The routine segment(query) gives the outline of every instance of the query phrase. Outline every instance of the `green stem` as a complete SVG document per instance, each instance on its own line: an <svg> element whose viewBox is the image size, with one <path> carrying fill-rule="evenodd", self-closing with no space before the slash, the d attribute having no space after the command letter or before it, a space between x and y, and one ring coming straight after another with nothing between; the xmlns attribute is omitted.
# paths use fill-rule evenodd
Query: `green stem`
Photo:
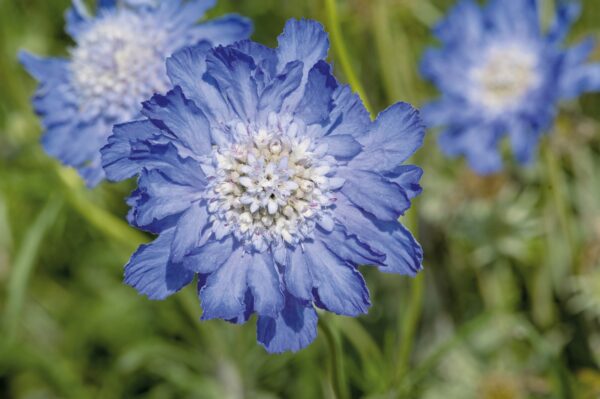
<svg viewBox="0 0 600 399"><path fill-rule="evenodd" d="M568 206L565 200L566 194L568 192L565 188L565 184L564 179L559 170L559 160L554 153L548 139L543 145L542 150L546 168L547 178L547 184L552 197L553 205L556 212L561 230L566 239L568 247L568 259L575 265L576 244L570 222Z"/></svg>
<svg viewBox="0 0 600 399"><path fill-rule="evenodd" d="M327 316L323 315L319 318L319 327L324 335L329 348L331 363L331 367L332 387L337 399L344 399L348 398L348 394L344 368L342 347L341 345L340 338L335 329L328 320Z"/></svg>
<svg viewBox="0 0 600 399"><path fill-rule="evenodd" d="M412 284L408 305L404 311L401 319L401 325L398 327L401 332L398 348L397 369L396 368L395 382L400 382L409 369L410 357L418 324L422 313L425 284L425 276L421 274L416 277ZM407 216L406 224L415 236L418 236L418 210L416 204L413 202L412 208Z"/></svg>
<svg viewBox="0 0 600 399"><path fill-rule="evenodd" d="M109 237L114 239L129 249L135 249L142 243L148 242L148 238L142 233L132 228L125 222L93 203L87 196L87 192L80 179L72 170L61 167L57 169L57 173L63 185L67 188L66 192L68 201L81 216L100 231Z"/></svg>
<svg viewBox="0 0 600 399"><path fill-rule="evenodd" d="M9 342L13 341L16 337L17 332L28 283L34 268L36 259L38 254L44 237L56 220L63 203L62 198L52 198L40 213L26 233L20 248L17 254L8 284L8 293L6 311L4 315L5 326Z"/></svg>
<svg viewBox="0 0 600 399"><path fill-rule="evenodd" d="M373 114L372 109L365 92L358 78L353 69L347 48L343 39L337 8L336 0L325 0L325 6L328 19L328 25L332 44L349 84L358 94L362 100L365 107L372 116Z"/></svg>

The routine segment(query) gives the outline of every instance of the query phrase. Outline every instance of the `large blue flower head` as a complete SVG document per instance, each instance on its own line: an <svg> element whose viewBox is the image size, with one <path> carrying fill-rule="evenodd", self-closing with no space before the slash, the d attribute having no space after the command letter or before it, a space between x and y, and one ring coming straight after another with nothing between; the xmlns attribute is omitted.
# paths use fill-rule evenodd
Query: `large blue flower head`
<svg viewBox="0 0 600 399"><path fill-rule="evenodd" d="M275 50L247 40L224 48L201 45L180 51L166 62L173 89L164 96L157 95L143 105L144 120L116 126L107 146L102 151L107 178L118 181L139 174L138 187L130 199L129 223L160 236L151 244L140 247L125 268L125 282L152 299L162 299L189 284L197 273L204 320L217 318L244 323L253 312L258 314L257 339L271 352L302 349L316 337L316 306L341 315L355 316L366 312L370 304L368 290L356 266L365 264L378 266L384 272L414 275L421 269L422 251L415 239L397 220L410 206L410 200L420 192L420 168L403 164L423 142L424 129L417 111L408 104L400 103L388 108L373 123L357 95L336 80L325 60L330 43L321 25L313 21L289 21Z"/></svg>
<svg viewBox="0 0 600 399"><path fill-rule="evenodd" d="M430 126L443 126L444 130L440 138L441 149L451 156L465 155L471 167L480 174L492 173L502 168L502 160L498 149L500 141L507 135L510 139L514 156L521 163L526 164L534 158L540 136L552 125L558 100L573 98L586 91L600 89L600 65L585 64L594 44L590 39L573 48L563 49L562 44L572 22L579 13L578 3L560 3L554 24L545 32L541 26L538 5L535 0L491 0L488 5L482 8L472 0L462 0L436 28L435 32L443 47L428 50L422 64L422 74L435 83L442 92L442 98L423 109L425 122Z"/></svg>
<svg viewBox="0 0 600 399"><path fill-rule="evenodd" d="M46 151L67 165L77 168L90 187L104 179L99 150L105 144L114 124L128 121L140 114L140 103L155 93L167 90L169 81L166 74L165 61L175 50L206 40L213 44L228 44L248 37L252 28L248 20L232 15L199 24L198 21L216 0L143 0L99 1L97 16L90 16L81 0L73 0L73 6L67 13L67 31L74 39L75 45L70 51L71 59L41 58L22 52L20 58L27 70L41 83L33 102L35 110L42 118L46 131L42 141Z"/></svg>

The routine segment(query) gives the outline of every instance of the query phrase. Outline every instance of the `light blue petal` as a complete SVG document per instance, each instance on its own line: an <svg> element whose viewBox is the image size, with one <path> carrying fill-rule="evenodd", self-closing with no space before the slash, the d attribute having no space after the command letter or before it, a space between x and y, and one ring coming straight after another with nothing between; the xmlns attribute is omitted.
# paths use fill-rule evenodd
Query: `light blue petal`
<svg viewBox="0 0 600 399"><path fill-rule="evenodd" d="M489 22L488 27L492 29L494 34L510 38L518 37L521 40L534 40L539 39L541 35L540 18L537 2L537 0L491 0L485 11L486 16ZM502 40L499 36L497 40Z"/></svg>
<svg viewBox="0 0 600 399"><path fill-rule="evenodd" d="M371 122L370 116L359 96L351 90L350 86L346 85L341 85L333 92L333 108L330 114L330 123L325 130L327 135L350 135L357 139L368 132Z"/></svg>
<svg viewBox="0 0 600 399"><path fill-rule="evenodd" d="M421 247L410 233L399 222L382 222L359 210L343 196L339 196L336 205L335 216L339 224L343 225L347 234L355 236L362 242L367 244L374 251L384 253L386 258L383 266L379 268L380 271L413 276L422 269L423 253Z"/></svg>
<svg viewBox="0 0 600 399"><path fill-rule="evenodd" d="M244 253L243 249L239 248L230 255L230 256L220 268L209 276L204 287L199 291L203 309L202 320L208 320L217 318L226 320L235 319L245 311L245 296L247 288L247 271L252 260L251 256Z"/></svg>
<svg viewBox="0 0 600 399"><path fill-rule="evenodd" d="M423 174L423 171L420 167L412 165L402 165L394 170L393 172L386 176L389 180L398 185L403 189L409 199L412 199L422 192L422 188L419 183L420 180Z"/></svg>
<svg viewBox="0 0 600 399"><path fill-rule="evenodd" d="M410 201L406 193L401 187L382 176L374 173L360 170L346 169L344 168L338 172L339 176L347 180L341 190L352 202L363 210L373 215L380 220L397 220L410 206Z"/></svg>
<svg viewBox="0 0 600 399"><path fill-rule="evenodd" d="M252 76L253 72L256 68L254 61L251 57L231 47L217 47L209 52L206 59L207 68L207 72L217 85L222 95L228 102L240 119L245 120L252 120L256 114L258 101L258 96L256 83Z"/></svg>
<svg viewBox="0 0 600 399"><path fill-rule="evenodd" d="M152 121L158 126L167 130L181 143L191 151L191 155L196 156L202 156L209 155L212 151L211 135L209 122L201 110L191 101L186 99L180 87L176 87L164 96L156 94L150 100L143 103L143 107L142 114Z"/></svg>
<svg viewBox="0 0 600 399"><path fill-rule="evenodd" d="M130 202L133 206L130 216L130 222L136 226L142 228L149 228L153 231L164 226L161 222L165 221L166 225L170 227L173 222L170 218L186 211L191 207L192 203L199 200L203 194L195 187L187 185L178 184L169 179L163 172L156 170L148 170L144 169L142 172L138 181L138 190Z"/></svg>
<svg viewBox="0 0 600 399"><path fill-rule="evenodd" d="M234 250L234 243L231 236L226 236L220 241L213 239L208 241L201 246L195 249L184 258L184 266L190 270L202 274L209 274L214 272L225 263Z"/></svg>
<svg viewBox="0 0 600 399"><path fill-rule="evenodd" d="M140 294L144 295L153 300L162 300L181 289L192 281L194 274L180 265L169 262L170 243L173 237L173 230L163 232L152 244L143 245L136 251L129 262L125 267L125 283L136 289Z"/></svg>
<svg viewBox="0 0 600 399"><path fill-rule="evenodd" d="M253 28L252 21L246 18L236 14L231 14L204 22L192 29L192 34L195 41L205 40L210 42L213 46L222 45L226 45L246 39L252 34Z"/></svg>
<svg viewBox="0 0 600 399"><path fill-rule="evenodd" d="M435 35L443 42L447 44L460 43L469 46L479 42L483 38L484 24L483 15L478 5L472 0L461 0L436 27L434 30Z"/></svg>
<svg viewBox="0 0 600 399"><path fill-rule="evenodd" d="M281 353L289 351L295 352L304 348L313 342L317 335L317 327L318 317L316 312L311 303L299 300L287 294L285 301L285 307L276 318L262 316L258 318L257 327L257 340L269 353Z"/></svg>
<svg viewBox="0 0 600 399"><path fill-rule="evenodd" d="M549 42L557 44L563 41L566 37L574 21L576 21L581 13L581 4L577 1L561 1L561 4L557 8L556 18L549 30L547 38Z"/></svg>
<svg viewBox="0 0 600 399"><path fill-rule="evenodd" d="M254 254L251 263L248 267L248 285L253 295L254 309L258 315L276 317L282 309L284 305L284 298L279 273L273 261L272 257L265 254Z"/></svg>
<svg viewBox="0 0 600 399"><path fill-rule="evenodd" d="M312 294L313 282L306 256L300 248L289 249L287 255L287 259L284 266L284 280L288 291L295 297L308 301L312 301Z"/></svg>
<svg viewBox="0 0 600 399"><path fill-rule="evenodd" d="M76 40L79 35L88 25L91 20L91 17L88 10L86 6L82 0L72 0L72 5L67 11L65 15L66 23L66 31L70 36Z"/></svg>
<svg viewBox="0 0 600 399"><path fill-rule="evenodd" d="M328 248L330 252L349 263L356 266L363 265L383 265L386 258L385 254L371 248L365 243L359 241L355 236L351 236L346 233L341 225L337 224L331 232L325 232L319 229L315 230L315 235L318 240L322 241L324 245Z"/></svg>
<svg viewBox="0 0 600 399"><path fill-rule="evenodd" d="M195 46L187 47L178 51L166 60L167 73L173 85L181 87L186 97L190 99L212 120L222 121L231 119L231 112L228 105L221 95L217 87L208 83L202 78L206 70L206 56L213 46L208 42L202 42Z"/></svg>
<svg viewBox="0 0 600 399"><path fill-rule="evenodd" d="M337 159L346 161L351 159L360 153L362 149L362 147L359 142L354 139L351 135L343 135L340 134L327 136L319 139L319 144L327 144L328 148L327 153Z"/></svg>
<svg viewBox="0 0 600 399"><path fill-rule="evenodd" d="M20 50L18 56L19 62L23 65L29 74L34 77L37 81L42 82L54 79L63 79L68 73L68 66L69 64L67 60L59 58L44 58L36 56L26 51Z"/></svg>
<svg viewBox="0 0 600 399"><path fill-rule="evenodd" d="M209 216L205 205L198 202L192 204L181 216L176 227L171 250L171 261L178 263L183 261L184 256L189 254L199 244L202 232L209 222L208 220Z"/></svg>
<svg viewBox="0 0 600 399"><path fill-rule="evenodd" d="M300 101L295 110L295 116L301 119L307 125L326 122L333 107L333 101L332 97L337 87L337 82L331 72L331 66L324 61L318 61L310 71L303 97Z"/></svg>
<svg viewBox="0 0 600 399"><path fill-rule="evenodd" d="M350 163L351 167L382 173L392 170L408 159L423 144L425 129L418 111L410 105L405 103L397 103L382 112L374 123L369 133L359 140L364 148L363 152L356 156Z"/></svg>
<svg viewBox="0 0 600 399"><path fill-rule="evenodd" d="M260 97L258 108L262 113L274 112L279 113L285 99L294 91L298 88L301 82L302 76L303 63L300 61L290 62L284 69L283 72L274 78L270 85L265 88Z"/></svg>
<svg viewBox="0 0 600 399"><path fill-rule="evenodd" d="M304 73L306 74L318 61L323 60L327 57L329 46L329 42L327 34L321 24L315 21L291 19L287 21L282 34L278 38L279 46L277 50L279 61L279 68L282 69L290 62L300 60L304 61Z"/></svg>
<svg viewBox="0 0 600 399"><path fill-rule="evenodd" d="M370 306L369 293L361 274L353 267L347 264L329 251L325 245L318 240L311 243L304 243L304 254L307 258L307 262L313 279L314 288L313 292L315 303L320 307L340 315L355 316L366 313Z"/></svg>

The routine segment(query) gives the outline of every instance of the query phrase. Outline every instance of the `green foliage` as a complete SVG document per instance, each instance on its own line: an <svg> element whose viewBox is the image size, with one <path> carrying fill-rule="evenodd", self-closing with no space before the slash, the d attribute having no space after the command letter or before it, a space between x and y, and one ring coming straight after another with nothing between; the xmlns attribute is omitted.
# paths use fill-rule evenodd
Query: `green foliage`
<svg viewBox="0 0 600 399"><path fill-rule="evenodd" d="M63 31L63 16L68 0L0 0L0 398L330 398L335 397L458 399L481 398L600 398L600 95L589 95L565 107L535 166L525 169L515 167L485 180L470 173L462 161L451 161L441 156L432 131L416 162L425 169L424 192L407 221L418 232L426 252L426 269L418 281L365 270L374 304L369 314L356 320L326 315L316 343L298 354L269 355L256 343L253 322L240 327L217 321L202 323L194 286L163 302L151 302L122 284L122 267L137 244L152 239L122 224L126 208L123 201L132 184L104 185L88 193L75 175L44 155L38 143L40 127L28 103L35 84L16 63L16 52L23 47L44 55L65 55L70 41ZM453 2L449 0L337 0L338 16L348 54L330 53L342 81L348 78L347 62L355 72L375 113L399 99L420 105L436 93L418 77L417 68L424 47L434 42L428 29ZM286 18L307 17L329 23L324 0L221 0L211 16L234 11L252 17L256 26L255 39L273 46ZM595 0L584 0L584 15L573 31L572 40L600 34L600 11ZM554 2L542 0L550 11Z"/></svg>

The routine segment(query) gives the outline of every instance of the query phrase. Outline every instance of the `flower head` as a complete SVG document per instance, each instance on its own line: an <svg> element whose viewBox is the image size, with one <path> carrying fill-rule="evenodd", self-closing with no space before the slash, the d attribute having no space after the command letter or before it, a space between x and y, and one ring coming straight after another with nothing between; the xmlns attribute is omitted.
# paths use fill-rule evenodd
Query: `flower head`
<svg viewBox="0 0 600 399"><path fill-rule="evenodd" d="M142 1L127 0L99 1L97 16L90 16L80 0L74 0L72 8L67 12L67 31L74 39L75 45L70 51L70 59L40 58L24 52L20 54L21 61L29 72L41 83L33 102L35 110L42 118L46 131L42 140L45 150L65 164L77 168L90 187L104 179L99 150L105 144L114 124L131 120L139 115L141 102L157 92L164 92L169 86L164 60L178 49L206 40L212 44L226 44L247 38L251 30L250 22L238 16L229 16L199 24L198 19L214 4L214 0L172 0Z"/></svg>
<svg viewBox="0 0 600 399"><path fill-rule="evenodd" d="M117 126L102 151L104 168L110 180L121 180L139 174L138 187L130 199L130 224L159 235L153 243L141 247L132 257L125 270L125 282L152 299L162 299L185 286L197 275L204 320L217 318L243 323L254 313L258 314L257 339L271 352L302 349L316 337L316 306L338 314L353 316L365 313L370 305L368 292L357 265L375 265L385 272L414 275L421 269L422 251L415 239L397 220L410 206L410 200L420 192L420 168L403 164L423 142L424 128L416 110L403 102L388 108L373 123L359 98L336 80L325 60L330 43L321 25L314 21L289 21L275 50L247 40L225 47L196 46L179 51L166 64L173 88L165 95L155 95L142 109L146 119Z"/></svg>
<svg viewBox="0 0 600 399"><path fill-rule="evenodd" d="M562 42L579 11L578 5L573 2L559 6L555 21L548 31L542 30L537 0L492 0L482 9L474 0L462 0L436 28L435 32L443 47L428 50L422 64L422 74L436 84L442 93L441 99L425 107L423 112L426 123L432 126L442 126L444 130L440 138L440 147L450 156L465 155L472 169L481 174L493 173L503 168L498 146L503 137L509 135L514 156L521 163L526 164L534 158L539 138L552 124L559 100L573 98L586 91L600 90L600 65L586 64L586 60L593 49L594 43L589 40L571 48L562 48Z"/></svg>

